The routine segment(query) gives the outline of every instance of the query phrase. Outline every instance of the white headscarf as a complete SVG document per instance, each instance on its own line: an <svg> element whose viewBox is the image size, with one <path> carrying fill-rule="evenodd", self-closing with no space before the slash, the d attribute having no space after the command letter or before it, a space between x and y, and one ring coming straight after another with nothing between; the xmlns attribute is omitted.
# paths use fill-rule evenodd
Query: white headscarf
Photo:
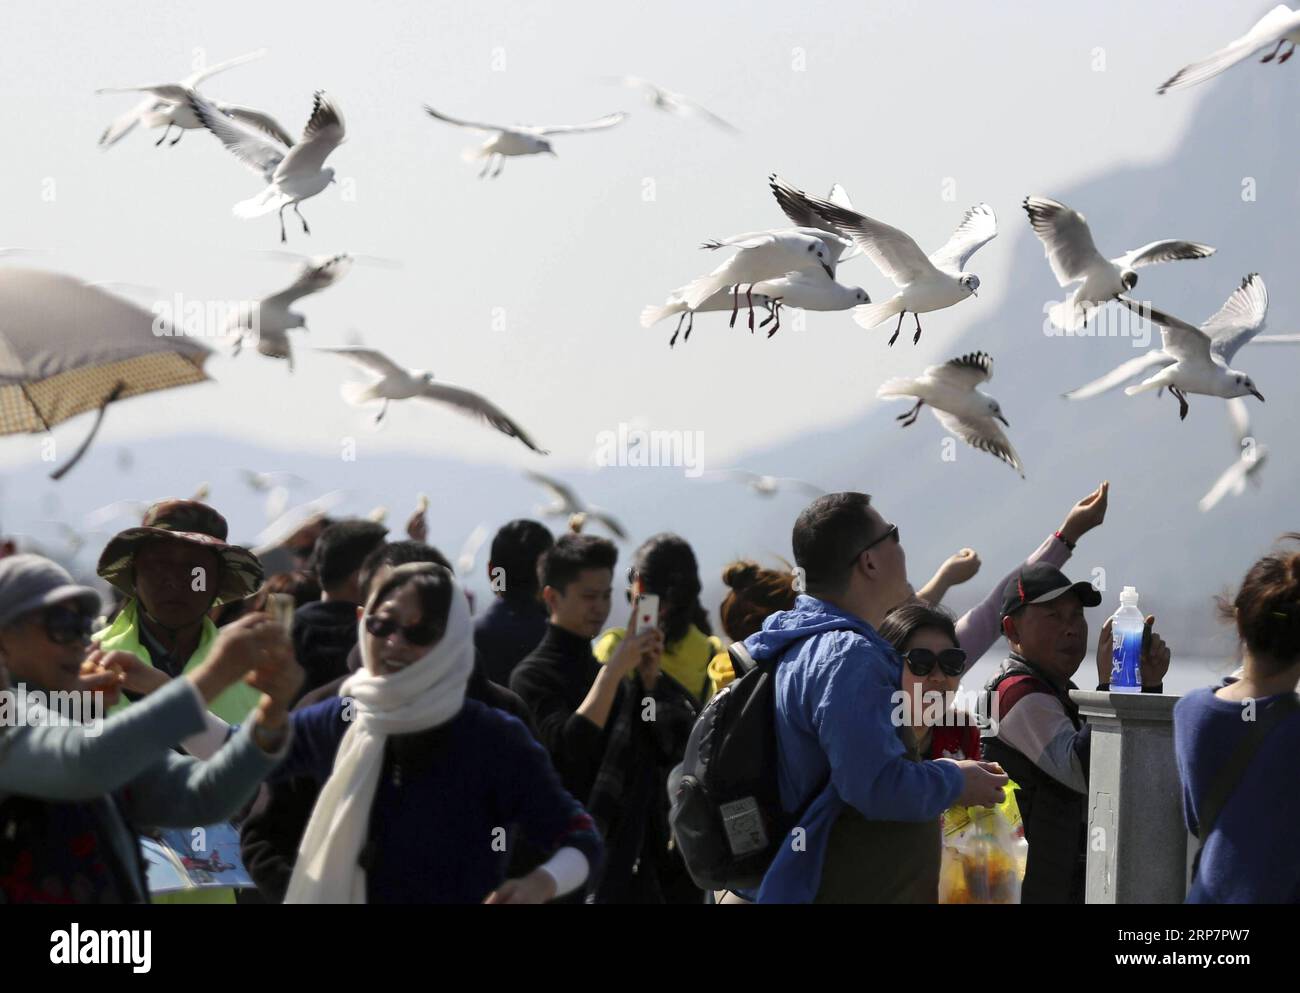
<svg viewBox="0 0 1300 993"><path fill-rule="evenodd" d="M468 602L462 587L453 580L446 633L427 655L396 673L376 677L372 672L363 620L358 635L364 665L341 686L340 695L355 700L355 717L339 745L332 773L323 787L303 837L284 903L366 903L366 875L358 860L368 834L370 815L382 767L387 736L415 732L445 724L461 710L474 661L473 633ZM428 565L414 564L394 569L394 576L428 570Z"/></svg>

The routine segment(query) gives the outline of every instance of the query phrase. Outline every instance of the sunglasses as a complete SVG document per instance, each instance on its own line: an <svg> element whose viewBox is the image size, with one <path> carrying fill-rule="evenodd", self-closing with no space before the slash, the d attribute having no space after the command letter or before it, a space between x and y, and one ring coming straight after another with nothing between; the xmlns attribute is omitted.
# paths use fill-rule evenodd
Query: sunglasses
<svg viewBox="0 0 1300 993"><path fill-rule="evenodd" d="M885 532L874 539L862 548L850 559L850 564L855 564L862 554L891 537L894 539L895 543L901 543L898 526L894 524L890 524Z"/></svg>
<svg viewBox="0 0 1300 993"><path fill-rule="evenodd" d="M392 617L383 617L376 615L370 615L365 620L365 627L368 633L377 638L387 638L396 631L410 644L417 646L425 646L436 640L440 632L436 625L425 624L402 626Z"/></svg>
<svg viewBox="0 0 1300 993"><path fill-rule="evenodd" d="M93 629L94 618L77 610L66 607L54 607L45 611L41 618L46 636L52 643L60 645L88 642Z"/></svg>
<svg viewBox="0 0 1300 993"><path fill-rule="evenodd" d="M916 648L904 653L903 657L910 671L917 677L924 677L931 673L937 664L943 674L951 677L962 675L968 654L960 648L945 649L937 653L927 649Z"/></svg>

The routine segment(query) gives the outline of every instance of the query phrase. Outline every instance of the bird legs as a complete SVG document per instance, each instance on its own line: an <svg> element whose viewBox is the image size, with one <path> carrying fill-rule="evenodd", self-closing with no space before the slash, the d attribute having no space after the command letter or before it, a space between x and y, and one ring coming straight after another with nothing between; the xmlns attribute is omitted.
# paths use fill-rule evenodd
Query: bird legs
<svg viewBox="0 0 1300 993"><path fill-rule="evenodd" d="M304 234L310 235L310 230L305 219L301 214L298 206L298 202L294 201L292 205L294 211L301 222Z"/></svg>
<svg viewBox="0 0 1300 993"><path fill-rule="evenodd" d="M770 316L759 324L760 329L775 320L775 324L767 335L768 338L772 337L779 329L780 325L780 309L783 305L778 297L769 303Z"/></svg>
<svg viewBox="0 0 1300 993"><path fill-rule="evenodd" d="M282 244L287 242L283 213L285 208L291 206L301 222L304 233L310 235L310 230L305 219L299 210L297 201L291 201L290 203L286 203L281 206L278 213L280 226L280 239Z"/></svg>
<svg viewBox="0 0 1300 993"><path fill-rule="evenodd" d="M1179 412L1180 420L1184 420L1188 414L1189 408L1184 391L1174 385L1169 385L1168 388L1172 395L1178 399L1179 403Z"/></svg>
<svg viewBox="0 0 1300 993"><path fill-rule="evenodd" d="M674 346L679 334L682 330L683 322L686 322L685 334L683 341L689 340L689 336L693 327L693 321L694 311L688 310L683 312L679 318L678 324L670 341L670 348Z"/></svg>
<svg viewBox="0 0 1300 993"><path fill-rule="evenodd" d="M375 425L379 425L382 421L387 411L389 403L389 399L385 397L382 401L381 407L375 418L374 423Z"/></svg>
<svg viewBox="0 0 1300 993"><path fill-rule="evenodd" d="M911 409L904 413L896 416L896 420L902 422L900 426L905 427L909 426L915 422L924 404L924 400L918 399L916 403Z"/></svg>
<svg viewBox="0 0 1300 993"><path fill-rule="evenodd" d="M496 153L485 156L485 163L483 168L478 175L478 179L489 178L495 178L500 175L504 164L504 157ZM495 171L490 171L495 163Z"/></svg>
<svg viewBox="0 0 1300 993"><path fill-rule="evenodd" d="M894 332L889 340L888 344L892 347L900 333L902 324L906 311L899 312L899 319ZM921 335L922 331L919 321L919 314L913 311L916 327L913 340L916 345Z"/></svg>

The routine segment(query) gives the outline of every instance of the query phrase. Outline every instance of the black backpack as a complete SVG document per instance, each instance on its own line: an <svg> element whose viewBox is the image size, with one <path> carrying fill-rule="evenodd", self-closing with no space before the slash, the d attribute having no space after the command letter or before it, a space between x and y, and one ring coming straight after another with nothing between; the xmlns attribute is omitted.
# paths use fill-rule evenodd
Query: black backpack
<svg viewBox="0 0 1300 993"><path fill-rule="evenodd" d="M705 890L757 889L781 844L825 785L824 781L792 815L782 809L777 776L778 758L775 718L775 658L756 663L741 643L734 643L727 649L737 678L708 701L692 728L678 775L672 779L670 821L675 843L695 884Z"/></svg>

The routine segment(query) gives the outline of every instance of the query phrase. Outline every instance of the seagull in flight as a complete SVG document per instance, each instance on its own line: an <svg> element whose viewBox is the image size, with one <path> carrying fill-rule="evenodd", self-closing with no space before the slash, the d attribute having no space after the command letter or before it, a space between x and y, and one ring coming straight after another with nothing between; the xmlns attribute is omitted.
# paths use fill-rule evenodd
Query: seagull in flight
<svg viewBox="0 0 1300 993"><path fill-rule="evenodd" d="M1239 312L1238 308L1259 307L1258 298L1263 297L1263 309L1268 305L1261 283L1252 287L1248 276L1240 289L1241 297L1235 293L1224 306L1206 325L1216 337L1177 318L1126 298L1119 301L1133 312L1147 318L1160 327L1162 338L1162 351L1174 360L1140 383L1126 388L1125 393L1130 396L1166 386L1179 402L1179 418L1185 419L1189 409L1186 397L1189 393L1229 398L1253 395L1263 403L1264 398L1248 375L1228 366L1229 359L1254 335L1259 326Z"/></svg>
<svg viewBox="0 0 1300 993"><path fill-rule="evenodd" d="M263 178L267 186L256 196L235 205L234 215L246 219L277 211L279 215L281 242L287 241L283 213L290 205L301 222L304 234L310 234L310 230L299 209L300 202L318 194L335 182L335 169L323 167L325 160L345 139L345 124L337 107L323 90L315 92L312 111L300 141L291 146L243 126L225 115L195 92L189 93L189 103L198 119L242 162Z"/></svg>
<svg viewBox="0 0 1300 993"><path fill-rule="evenodd" d="M1227 401L1228 416L1237 442L1238 456L1235 462L1224 471L1198 503L1199 511L1209 512L1228 494L1239 496L1245 493L1247 482L1260 485L1259 472L1268 456L1268 448L1252 437L1248 407L1241 398L1232 398Z"/></svg>
<svg viewBox="0 0 1300 993"><path fill-rule="evenodd" d="M1187 87L1211 78L1272 45L1272 50L1259 61L1269 63L1276 57L1284 44L1289 44L1288 50L1277 59L1278 65L1287 62L1300 42L1300 11L1293 10L1280 3L1257 21L1248 32L1221 49L1203 59L1183 67L1157 89L1157 94L1163 94L1169 90Z"/></svg>
<svg viewBox="0 0 1300 993"><path fill-rule="evenodd" d="M1226 365L1232 362L1237 352L1246 344L1300 344L1300 333L1271 335L1259 334L1264 329L1268 305L1268 294L1262 277L1257 272L1244 278L1218 311L1201 325L1201 330L1211 338L1211 353ZM1162 348L1153 348L1124 363L1099 378L1065 394L1065 398L1072 400L1088 399L1110 391L1151 370L1163 369L1174 364L1178 360Z"/></svg>
<svg viewBox="0 0 1300 993"><path fill-rule="evenodd" d="M1097 250L1084 215L1056 200L1042 196L1032 195L1025 198L1023 205L1035 233L1043 244L1053 272L1062 288L1077 281L1081 283L1069 300L1052 306L1048 315L1052 323L1064 330L1073 330L1088 323L1092 309L1134 288L1138 281L1137 268L1162 262L1205 258L1215 253L1214 247L1188 241L1169 239L1154 241L1109 260Z"/></svg>
<svg viewBox="0 0 1300 993"><path fill-rule="evenodd" d="M875 328L897 313L898 323L889 341L891 347L899 335L905 313L912 312L916 323L914 343L918 342L922 332L918 313L943 309L954 305L977 293L980 283L979 276L964 271L965 265L974 253L997 235L996 217L990 205L981 203L969 209L946 244L927 257L912 238L904 232L846 207L808 195L773 176L773 187L782 186L792 199L797 199L843 234L849 237L896 286L899 292L887 301L856 307L854 314L856 322L864 328Z"/></svg>
<svg viewBox="0 0 1300 993"><path fill-rule="evenodd" d="M297 300L331 286L343 278L351 268L352 258L346 252L307 259L294 282L287 287L248 306L241 306L227 323L226 334L236 336L231 355L237 357L245 343L255 342L257 351L269 357L288 360L290 373L294 367L288 331L297 328L307 330L306 317L290 308Z"/></svg>
<svg viewBox="0 0 1300 993"><path fill-rule="evenodd" d="M914 423L924 405L929 404L942 427L977 449L988 452L1008 464L1024 477L1022 462L996 420L1009 425L996 400L975 388L991 379L993 360L986 352L974 352L926 369L921 377L915 379L899 378L887 380L877 391L878 398L910 397L917 399L913 408L896 418L905 427Z"/></svg>
<svg viewBox="0 0 1300 993"><path fill-rule="evenodd" d="M203 124L189 106L189 98L201 82L215 74L260 58L267 53L263 49L196 71L178 82L127 87L100 88L95 93L148 93L147 97L111 123L99 138L99 146L106 149L116 143L139 124L149 128L165 127L162 135L155 143L155 147L164 143L173 127L178 128L178 135L169 143L174 146L187 130L203 128ZM217 111L235 120L266 133L287 145L292 145L292 140L269 114L248 107L211 101Z"/></svg>
<svg viewBox="0 0 1300 993"><path fill-rule="evenodd" d="M540 509L538 513L550 517L568 517L572 526L573 519L577 518L577 530L589 519L599 522L620 540L626 540L627 536L626 531L616 519L606 511L582 500L571 487L556 479L538 472L529 470L524 474L531 480L547 489L555 498L555 502Z"/></svg>
<svg viewBox="0 0 1300 993"><path fill-rule="evenodd" d="M625 87L642 90L650 106L658 110L678 116L695 116L707 121L724 130L734 134L740 133L738 128L685 95L668 90L644 78L630 75L617 78Z"/></svg>
<svg viewBox="0 0 1300 993"><path fill-rule="evenodd" d="M432 117L442 122L490 135L481 146L465 150L464 157L468 160L485 159L484 165L479 174L480 179L488 175L494 164L495 168L490 174L493 179L501 173L505 157L544 153L556 156L548 137L553 135L588 132L607 129L621 123L628 115L620 111L582 124L534 126L525 125L503 126L473 122L451 117L425 104L424 109Z"/></svg>
<svg viewBox="0 0 1300 993"><path fill-rule="evenodd" d="M826 491L808 482L792 477L782 477L756 473L740 468L717 470L712 473L736 482L742 483L754 493L763 497L773 497L778 491L790 488L798 489L814 497L825 495Z"/></svg>
<svg viewBox="0 0 1300 993"><path fill-rule="evenodd" d="M348 403L358 406L377 400L383 401L375 423L382 421L390 401L415 398L437 401L482 420L503 434L516 438L531 450L544 455L549 453L538 447L519 425L488 399L473 391L434 380L433 372L403 369L378 350L356 347L316 349L322 352L337 354L379 378L369 384L344 383L341 394Z"/></svg>
<svg viewBox="0 0 1300 993"><path fill-rule="evenodd" d="M663 306L648 305L641 311L640 326L647 328L674 315L680 315L676 328L670 340L670 348L674 346L685 322L684 341L688 340L693 327L694 313L728 310L733 309L733 287L723 287L694 309L688 306L682 294L686 291L686 286L671 292ZM752 293L751 297L755 303L767 309L770 316L759 326L765 326L774 314L772 301L761 293Z"/></svg>

